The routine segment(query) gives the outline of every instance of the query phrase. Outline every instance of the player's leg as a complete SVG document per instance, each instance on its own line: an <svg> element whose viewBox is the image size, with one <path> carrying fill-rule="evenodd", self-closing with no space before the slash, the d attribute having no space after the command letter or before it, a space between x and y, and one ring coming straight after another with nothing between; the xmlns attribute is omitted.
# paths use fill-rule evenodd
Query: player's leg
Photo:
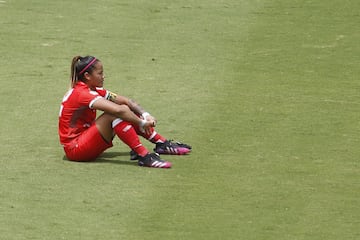
<svg viewBox="0 0 360 240"><path fill-rule="evenodd" d="M135 131L130 124L110 114L105 113L97 118L96 123L98 129L100 133L107 142L111 142L115 134L126 144L134 151L138 153L140 156L144 156L149 152L141 143L138 136Z"/></svg>
<svg viewBox="0 0 360 240"><path fill-rule="evenodd" d="M135 130L132 124L121 119L106 113L104 113L96 120L96 124L101 134L106 141L111 141L115 134L126 144L138 155L139 163L140 166L154 167L163 168L171 168L171 163L163 160L157 155L148 151L142 144L139 139L138 135Z"/></svg>

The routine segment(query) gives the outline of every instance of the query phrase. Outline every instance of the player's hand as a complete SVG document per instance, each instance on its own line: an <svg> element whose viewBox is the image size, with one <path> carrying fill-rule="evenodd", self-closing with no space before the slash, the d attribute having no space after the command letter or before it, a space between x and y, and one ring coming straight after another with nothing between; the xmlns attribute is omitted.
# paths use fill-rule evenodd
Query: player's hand
<svg viewBox="0 0 360 240"><path fill-rule="evenodd" d="M153 126L154 128L156 124L155 121L151 120L151 121L146 120L146 121L143 127L142 128L146 134L150 135L151 133L152 135L153 130Z"/></svg>
<svg viewBox="0 0 360 240"><path fill-rule="evenodd" d="M145 120L153 123L153 127L155 127L157 122L156 118L155 118L151 115L148 113L146 112L142 114L141 118Z"/></svg>
<svg viewBox="0 0 360 240"><path fill-rule="evenodd" d="M151 122L152 122L154 128L156 125L157 121L153 116L149 115L150 116L147 116L145 120Z"/></svg>

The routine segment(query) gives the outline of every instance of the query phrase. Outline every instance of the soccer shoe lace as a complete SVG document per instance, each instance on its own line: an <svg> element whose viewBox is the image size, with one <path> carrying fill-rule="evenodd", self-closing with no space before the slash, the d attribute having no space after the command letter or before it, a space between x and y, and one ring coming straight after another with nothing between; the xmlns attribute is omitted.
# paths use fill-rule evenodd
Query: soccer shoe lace
<svg viewBox="0 0 360 240"><path fill-rule="evenodd" d="M154 149L155 152L161 154L180 155L189 154L187 153L191 152L192 147L189 145L179 142L171 140L166 140L165 142L161 143L157 143L155 148Z"/></svg>
<svg viewBox="0 0 360 240"><path fill-rule="evenodd" d="M138 161L138 165L141 166L147 167L162 168L171 168L171 162L168 162L161 159L160 158L159 154L155 153L150 153L143 157L139 156L138 155L139 160Z"/></svg>

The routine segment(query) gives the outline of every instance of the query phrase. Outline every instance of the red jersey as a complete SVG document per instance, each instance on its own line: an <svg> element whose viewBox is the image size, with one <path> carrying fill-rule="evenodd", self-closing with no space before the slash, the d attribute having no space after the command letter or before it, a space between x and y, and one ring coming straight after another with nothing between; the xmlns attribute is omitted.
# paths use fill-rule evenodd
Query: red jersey
<svg viewBox="0 0 360 240"><path fill-rule="evenodd" d="M80 81L74 86L74 87L67 92L63 99L60 110L59 117L59 130L60 143L63 145L70 143L73 139L77 137L84 131L90 127L95 122L96 116L96 110L92 108L93 103L98 99L103 97L108 99L109 95L109 91L102 88L98 88L94 91L88 88L86 84Z"/></svg>

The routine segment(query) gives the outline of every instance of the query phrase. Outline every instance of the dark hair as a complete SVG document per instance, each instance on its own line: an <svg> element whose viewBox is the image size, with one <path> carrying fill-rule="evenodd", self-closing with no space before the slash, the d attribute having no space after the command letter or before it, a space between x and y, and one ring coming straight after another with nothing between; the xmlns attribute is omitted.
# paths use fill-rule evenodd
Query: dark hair
<svg viewBox="0 0 360 240"><path fill-rule="evenodd" d="M82 81L84 80L84 76L85 72L92 73L95 63L99 61L99 59L97 59L93 56L87 56L83 57L79 56L75 56L72 60L71 69L71 88L75 86L75 85L79 80Z"/></svg>

